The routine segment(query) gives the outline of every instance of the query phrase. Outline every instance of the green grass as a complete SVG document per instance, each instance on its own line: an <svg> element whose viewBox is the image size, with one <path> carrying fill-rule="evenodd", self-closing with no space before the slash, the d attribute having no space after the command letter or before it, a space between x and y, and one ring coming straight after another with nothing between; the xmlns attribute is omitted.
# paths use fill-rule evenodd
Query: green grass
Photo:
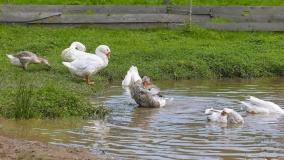
<svg viewBox="0 0 284 160"><path fill-rule="evenodd" d="M282 32L236 32L209 30L194 26L190 27L186 25L178 29L161 28L133 29L117 29L93 27L86 27L70 28L66 27L58 28L53 28L37 26L31 26L27 27L14 25L8 26L0 25L0 101L0 112L3 117L13 118L61 118L76 117L87 118L92 117L94 112L104 116L109 113L109 109L98 111L101 107L95 108L90 104L89 99L109 86L113 82L121 82L130 66L134 65L138 67L140 75L148 75L154 80L210 79L211 78L234 77L246 78L261 77L284 76L284 36ZM83 78L77 78L72 76L66 67L62 66L61 52L74 41L82 42L86 47L88 52L93 52L98 45L105 44L109 46L112 51L110 61L107 67L90 78L95 81L95 85L87 85ZM5 54L16 53L22 50L27 50L35 53L39 56L44 57L50 62L52 69L48 70L44 65L29 65L26 73L20 68L12 66ZM26 111L16 110L20 106ZM23 112L27 113L27 117L20 114Z"/></svg>
<svg viewBox="0 0 284 160"><path fill-rule="evenodd" d="M54 0L9 0L9 4L20 5L30 4L41 5L163 5L165 4L165 0L66 0L62 1ZM192 0L192 4L195 6L248 6L282 6L284 5L284 1L280 0L229 0L231 1L225 0ZM189 5L189 0L170 0L170 5ZM0 3L4 4L7 2L5 1L1 1Z"/></svg>
<svg viewBox="0 0 284 160"><path fill-rule="evenodd" d="M217 17L213 17L213 20L212 18L211 22L218 23L224 23L222 22L229 23L236 23L234 21L229 19L223 18L216 16Z"/></svg>

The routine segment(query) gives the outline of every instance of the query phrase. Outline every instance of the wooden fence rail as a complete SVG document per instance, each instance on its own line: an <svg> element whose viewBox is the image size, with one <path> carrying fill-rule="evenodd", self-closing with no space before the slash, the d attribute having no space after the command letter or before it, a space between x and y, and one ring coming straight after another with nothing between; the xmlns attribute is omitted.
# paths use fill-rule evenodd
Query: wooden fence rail
<svg viewBox="0 0 284 160"><path fill-rule="evenodd" d="M189 12L190 6L118 6L94 6L90 5L86 6L70 5L0 5L0 24L18 24L29 25L38 24L52 26L71 26L92 25L112 27L126 27L131 28L157 26L162 26L179 27L190 22ZM238 31L236 30L249 31L254 31L258 30L267 31L284 31L284 7L246 6L231 6L227 7L217 6L192 6L191 21L200 26L213 29ZM220 19L224 22L220 23L215 22L215 20Z"/></svg>

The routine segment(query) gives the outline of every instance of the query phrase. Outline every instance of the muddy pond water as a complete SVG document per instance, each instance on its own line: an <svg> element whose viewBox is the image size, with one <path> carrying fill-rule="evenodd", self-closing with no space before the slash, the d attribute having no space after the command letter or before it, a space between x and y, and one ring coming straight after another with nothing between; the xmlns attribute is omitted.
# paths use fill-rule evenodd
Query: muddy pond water
<svg viewBox="0 0 284 160"><path fill-rule="evenodd" d="M266 100L269 100L274 102L284 109L284 78L263 78L261 79L233 79L211 80L167 81L160 81L152 82L158 85L165 96L173 99L164 107L155 109L147 108L139 108L131 98L128 91L120 86L120 83L112 84L109 88L92 99L93 105L104 105L111 108L112 111L107 121L75 121L43 120L25 120L17 121L0 119L0 131L2 135L36 141L42 141L54 144L87 148L96 153L103 154L120 159L147 159L151 160L162 159L168 160L175 159L279 159L284 157L284 116L278 114L262 115L252 115L245 112L245 107L239 102L245 100L250 95ZM232 108L238 112L243 116L245 123L242 125L236 125L218 124L206 121L204 113L205 109L212 107L215 109Z"/></svg>

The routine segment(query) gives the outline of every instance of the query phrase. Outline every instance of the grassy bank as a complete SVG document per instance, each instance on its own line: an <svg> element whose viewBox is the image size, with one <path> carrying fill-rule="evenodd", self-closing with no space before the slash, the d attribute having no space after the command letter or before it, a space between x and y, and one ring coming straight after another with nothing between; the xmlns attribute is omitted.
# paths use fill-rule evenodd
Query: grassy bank
<svg viewBox="0 0 284 160"><path fill-rule="evenodd" d="M27 4L48 5L164 5L166 0L112 0L66 0L62 1L48 0L9 0L9 4L22 5ZM193 5L198 6L207 6L205 5L212 6L264 6L283 6L284 2L281 0L275 0L271 1L267 0L232 0L228 1L224 0L192 0ZM170 0L170 5L189 5L189 0ZM0 2L0 3L5 4L5 1Z"/></svg>
<svg viewBox="0 0 284 160"><path fill-rule="evenodd" d="M32 118L53 118L78 117L90 117L94 111L88 99L109 86L114 81L121 81L131 65L136 65L141 75L147 75L156 80L169 80L236 77L246 78L280 76L284 76L284 49L283 51L284 35L280 32L238 32L216 31L208 30L196 27L191 28L185 27L178 29L159 28L151 29L112 29L92 27L66 28L52 28L37 26L26 27L22 26L8 26L0 25L0 80L1 84L0 111L3 117L16 117L17 112L20 116L23 111L17 111L17 106L28 106L27 111ZM88 52L94 52L95 48L100 44L105 44L109 46L112 51L109 66L90 78L96 82L94 85L86 85L83 79L72 77L67 68L62 65L61 52L70 45L74 41L78 41L84 43ZM30 65L27 72L24 72L19 68L11 66L9 61L5 54L15 53L21 50L27 50L35 53L39 56L47 58L52 66L52 70L47 70L46 66L38 65ZM19 103L19 97L23 98Z"/></svg>

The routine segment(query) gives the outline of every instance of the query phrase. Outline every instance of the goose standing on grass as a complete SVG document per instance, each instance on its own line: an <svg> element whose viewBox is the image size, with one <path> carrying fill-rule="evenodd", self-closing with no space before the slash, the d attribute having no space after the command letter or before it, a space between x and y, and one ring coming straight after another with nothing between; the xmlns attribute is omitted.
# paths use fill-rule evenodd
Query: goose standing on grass
<svg viewBox="0 0 284 160"><path fill-rule="evenodd" d="M23 68L24 71L26 71L29 64L36 64L40 63L46 66L50 69L51 67L49 63L46 59L39 57L37 57L37 55L31 52L27 51L20 51L19 53L15 54L7 54L7 56L10 60L12 65Z"/></svg>
<svg viewBox="0 0 284 160"><path fill-rule="evenodd" d="M95 82L91 82L89 78L89 76L96 73L100 70L104 68L108 65L109 60L111 51L109 47L105 45L101 45L96 48L96 54L92 54L91 56L84 56L75 60L71 62L63 62L63 66L64 64L69 70L71 74L77 76L81 77L85 77L87 85L88 84L92 84Z"/></svg>
<svg viewBox="0 0 284 160"><path fill-rule="evenodd" d="M230 123L235 124L240 123L244 123L243 117L232 109L226 108L225 108L222 110L207 109L205 110L205 114L206 116L208 121L222 123Z"/></svg>
<svg viewBox="0 0 284 160"><path fill-rule="evenodd" d="M246 106L246 111L252 113L252 114L263 113L267 113L265 114L271 113L275 113L284 114L284 110L276 104L272 102L268 101L265 101L252 96L251 95L247 102L240 102Z"/></svg>
<svg viewBox="0 0 284 160"><path fill-rule="evenodd" d="M93 54L85 52L86 51L86 47L81 43L76 41L72 43L69 48L67 48L62 52L61 56L63 60L63 61L67 62L71 62L75 60L84 56L94 55Z"/></svg>
<svg viewBox="0 0 284 160"><path fill-rule="evenodd" d="M168 100L171 100L167 98L160 94L159 90L156 86L152 85L153 86L148 86L148 85L150 82L150 78L146 76L145 76L141 79L136 81L130 91L131 91L131 96L140 107L145 107L156 108L165 106Z"/></svg>

